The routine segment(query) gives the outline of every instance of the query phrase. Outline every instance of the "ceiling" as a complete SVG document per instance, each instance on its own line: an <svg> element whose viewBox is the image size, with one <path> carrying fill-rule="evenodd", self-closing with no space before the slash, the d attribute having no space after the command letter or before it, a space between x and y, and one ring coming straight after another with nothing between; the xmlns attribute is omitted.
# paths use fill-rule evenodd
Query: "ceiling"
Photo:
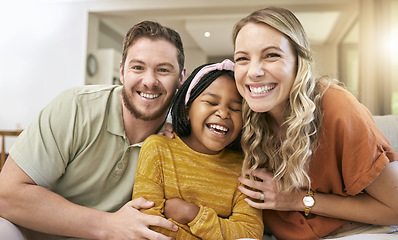
<svg viewBox="0 0 398 240"><path fill-rule="evenodd" d="M260 0L203 0L199 3L194 1L172 0L165 1L161 4L146 0L147 5L138 7L133 6L129 9L97 12L91 13L98 16L103 24L107 26L108 31L118 35L121 39L131 26L136 23L145 20L155 20L178 31L181 35L185 48L200 49L208 56L229 56L233 52L232 37L232 29L235 23L255 10L269 6L278 6L287 8L293 12L303 24L312 45L319 44L331 44L338 43L352 26L358 16L358 0ZM211 37L205 37L205 32L209 32Z"/></svg>

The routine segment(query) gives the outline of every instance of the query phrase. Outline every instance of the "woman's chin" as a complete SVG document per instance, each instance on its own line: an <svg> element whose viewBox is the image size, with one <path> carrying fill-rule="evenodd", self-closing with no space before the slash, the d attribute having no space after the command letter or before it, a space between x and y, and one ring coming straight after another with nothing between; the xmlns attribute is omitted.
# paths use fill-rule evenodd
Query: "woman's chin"
<svg viewBox="0 0 398 240"><path fill-rule="evenodd" d="M248 101L248 104L251 110L258 113L261 113L269 111L269 109L263 105L265 104L263 103L249 103Z"/></svg>

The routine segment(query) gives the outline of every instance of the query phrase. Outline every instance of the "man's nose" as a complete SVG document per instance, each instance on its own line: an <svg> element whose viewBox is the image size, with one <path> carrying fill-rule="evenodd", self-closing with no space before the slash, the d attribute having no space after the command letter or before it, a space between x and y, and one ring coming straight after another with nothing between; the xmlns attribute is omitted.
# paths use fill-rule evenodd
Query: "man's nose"
<svg viewBox="0 0 398 240"><path fill-rule="evenodd" d="M155 73L151 71L148 71L143 75L142 84L148 87L149 88L151 88L158 85L159 83L159 82Z"/></svg>

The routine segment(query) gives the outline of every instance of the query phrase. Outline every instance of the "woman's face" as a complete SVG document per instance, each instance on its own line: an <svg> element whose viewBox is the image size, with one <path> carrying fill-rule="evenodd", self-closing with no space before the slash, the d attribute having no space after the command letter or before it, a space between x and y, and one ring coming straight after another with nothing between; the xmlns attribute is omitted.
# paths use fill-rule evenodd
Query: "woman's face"
<svg viewBox="0 0 398 240"><path fill-rule="evenodd" d="M238 91L246 101L251 109L256 112L268 112L278 123L282 122L283 111L287 106L289 96L296 74L296 55L287 37L277 30L263 23L247 23L239 32L236 38L234 55L235 63L235 76Z"/></svg>

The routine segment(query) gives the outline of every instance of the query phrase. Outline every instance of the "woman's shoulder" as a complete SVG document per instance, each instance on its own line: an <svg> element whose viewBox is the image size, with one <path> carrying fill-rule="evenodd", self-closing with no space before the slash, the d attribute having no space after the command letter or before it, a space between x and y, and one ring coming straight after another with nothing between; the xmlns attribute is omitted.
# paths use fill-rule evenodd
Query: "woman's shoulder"
<svg viewBox="0 0 398 240"><path fill-rule="evenodd" d="M321 112L323 117L322 124L339 124L348 125L364 123L366 126L368 121L371 121L372 115L368 109L362 104L358 101L356 97L345 88L337 84L333 83L326 85L328 83L322 83L321 87L324 91L321 102Z"/></svg>
<svg viewBox="0 0 398 240"><path fill-rule="evenodd" d="M353 95L345 88L344 87L333 82L328 83L324 82L320 82L320 92L323 92L322 99L322 106L325 107L325 104L326 105L330 107L334 106L339 107L342 105L349 104L357 104L357 100L354 95Z"/></svg>
<svg viewBox="0 0 398 240"><path fill-rule="evenodd" d="M344 87L332 82L328 83L322 82L320 85L320 91L323 92L321 103L321 109L324 114L331 114L338 115L342 114L345 116L346 114L353 113L353 114L357 113L368 112L367 108L358 101L357 98Z"/></svg>

